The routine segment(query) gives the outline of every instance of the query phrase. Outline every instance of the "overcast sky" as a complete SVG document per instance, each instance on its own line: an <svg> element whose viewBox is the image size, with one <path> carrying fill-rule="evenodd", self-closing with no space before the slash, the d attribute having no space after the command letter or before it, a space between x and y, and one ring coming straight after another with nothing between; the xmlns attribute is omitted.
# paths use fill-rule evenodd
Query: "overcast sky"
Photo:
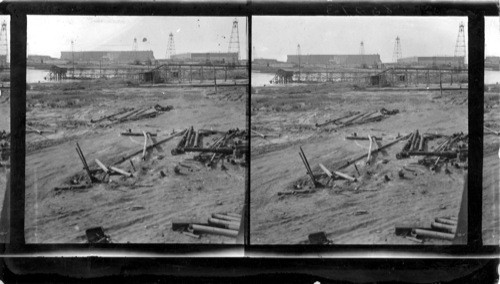
<svg viewBox="0 0 500 284"><path fill-rule="evenodd" d="M160 59L165 58L169 33L173 32L176 53L197 52L227 52L232 28L232 23L235 17L143 17L108 16L28 16L28 27L27 31L28 45L28 54L47 55L59 58L61 51L71 51L71 39L75 42L74 51L105 50L132 50L134 37L138 40L138 50L153 50L155 58ZM240 59L247 59L247 25L245 17L237 17L238 22L240 46ZM143 42L144 37L148 40Z"/></svg>
<svg viewBox="0 0 500 284"><path fill-rule="evenodd" d="M365 54L380 54L382 62L392 62L395 40L399 35L403 57L416 56L440 56L444 55L453 56L458 35L460 22L464 22L465 41L467 46L467 17L294 17L269 17L253 17L252 40L252 45L255 46L256 58L275 58L285 61L288 54L297 54L297 44L301 45L301 54L359 54L360 42L364 42ZM500 46L498 17L488 17L486 24L486 55L493 55L500 56Z"/></svg>

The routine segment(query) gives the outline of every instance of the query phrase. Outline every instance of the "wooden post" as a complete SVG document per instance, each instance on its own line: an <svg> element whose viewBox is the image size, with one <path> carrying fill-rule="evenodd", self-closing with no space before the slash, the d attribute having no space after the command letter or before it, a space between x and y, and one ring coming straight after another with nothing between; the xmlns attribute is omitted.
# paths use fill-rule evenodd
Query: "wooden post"
<svg viewBox="0 0 500 284"><path fill-rule="evenodd" d="M224 68L225 72L225 80L223 81L227 81L227 66Z"/></svg>
<svg viewBox="0 0 500 284"><path fill-rule="evenodd" d="M145 137L144 142L143 151L142 155L142 159L145 160L146 156L147 142L148 139L147 134L145 131L143 131L144 139Z"/></svg>
<svg viewBox="0 0 500 284"><path fill-rule="evenodd" d="M217 89L216 74L216 70L214 65L213 69L214 75L214 80L215 92L217 95Z"/></svg>
<svg viewBox="0 0 500 284"><path fill-rule="evenodd" d="M190 72L189 70L190 74L190 83L192 83L192 66L190 65L189 69L190 67Z"/></svg>
<svg viewBox="0 0 500 284"><path fill-rule="evenodd" d="M81 160L84 168L88 175L90 179L90 183L93 183L94 178L93 177L91 174L90 170L87 163L83 153L78 143L78 142L76 143L77 149L76 147L77 153L78 153Z"/></svg>
<svg viewBox="0 0 500 284"><path fill-rule="evenodd" d="M441 239L450 240L451 242L454 238L454 234L438 232L433 231L429 230L421 229L414 229L413 231L419 236L436 238Z"/></svg>
<svg viewBox="0 0 500 284"><path fill-rule="evenodd" d="M234 230L238 230L240 225L239 222L237 223L229 221L226 221L218 219L212 218L208 218L208 223L211 224L225 227L225 228Z"/></svg>

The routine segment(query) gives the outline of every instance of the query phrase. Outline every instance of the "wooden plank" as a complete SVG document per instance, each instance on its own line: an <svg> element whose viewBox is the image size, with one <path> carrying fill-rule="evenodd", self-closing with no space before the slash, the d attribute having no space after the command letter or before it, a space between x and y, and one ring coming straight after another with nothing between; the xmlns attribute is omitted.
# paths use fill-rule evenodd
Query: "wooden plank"
<svg viewBox="0 0 500 284"><path fill-rule="evenodd" d="M127 132L123 132L119 134L122 136L141 136L145 135L143 133ZM155 137L158 135L155 133L150 133L148 132L149 135L153 137Z"/></svg>
<svg viewBox="0 0 500 284"><path fill-rule="evenodd" d="M375 153L382 150L387 148L395 144L404 139L406 139L410 136L408 135L406 135L399 138L380 147L372 151L374 153ZM339 170L345 168L358 161L366 157L367 155L368 154L363 154L348 161L343 165L337 168L337 170Z"/></svg>
<svg viewBox="0 0 500 284"><path fill-rule="evenodd" d="M133 175L132 173L124 171L124 170L117 168L113 166L108 167L114 172L115 172L128 177L132 177Z"/></svg>
<svg viewBox="0 0 500 284"><path fill-rule="evenodd" d="M95 161L100 168L106 173L110 172L109 171L109 170L100 160L96 159L95 160Z"/></svg>
<svg viewBox="0 0 500 284"><path fill-rule="evenodd" d="M149 149L157 145L159 145L168 141L178 136L183 135L186 131L187 130L182 130L184 131L179 132L161 140L154 144L147 147ZM113 164L116 165L120 164L129 159L143 152L143 150L141 149L131 154L124 157L123 157Z"/></svg>
<svg viewBox="0 0 500 284"><path fill-rule="evenodd" d="M369 141L370 142L367 156L366 165L370 165L370 162L372 150L373 141L372 138L368 133L368 137Z"/></svg>
<svg viewBox="0 0 500 284"><path fill-rule="evenodd" d="M90 179L90 183L93 183L94 179L94 178L91 173L85 158L83 153L77 141L76 146L77 146L76 150L80 158L83 165L84 169L87 173Z"/></svg>
<svg viewBox="0 0 500 284"><path fill-rule="evenodd" d="M344 179L351 180L349 181L356 182L357 180L357 179L353 177L338 171L333 171L334 174Z"/></svg>
<svg viewBox="0 0 500 284"><path fill-rule="evenodd" d="M142 159L145 160L146 156L146 152L147 146L148 137L146 133L146 132L143 131L144 141L143 151L142 155Z"/></svg>
<svg viewBox="0 0 500 284"><path fill-rule="evenodd" d="M333 175L323 164L319 163L320 168L326 173L324 174L328 174L326 175L331 178L332 176L333 178Z"/></svg>
<svg viewBox="0 0 500 284"><path fill-rule="evenodd" d="M316 181L314 176L308 167L308 166L305 159L302 154L303 153L299 152L299 156L300 156L306 169L306 171L312 180L314 185L316 185Z"/></svg>

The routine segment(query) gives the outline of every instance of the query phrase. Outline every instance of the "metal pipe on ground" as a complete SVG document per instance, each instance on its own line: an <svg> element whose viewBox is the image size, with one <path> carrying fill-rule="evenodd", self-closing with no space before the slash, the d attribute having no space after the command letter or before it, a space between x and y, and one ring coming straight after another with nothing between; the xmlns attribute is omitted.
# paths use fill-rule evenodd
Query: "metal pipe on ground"
<svg viewBox="0 0 500 284"><path fill-rule="evenodd" d="M444 230L454 234L456 233L456 226L448 225L436 222L432 222L431 224L431 228L435 229Z"/></svg>
<svg viewBox="0 0 500 284"><path fill-rule="evenodd" d="M217 228L213 227L200 225L192 224L191 227L192 228L194 232L205 233L213 234L218 235L222 235L224 236L236 238L238 234L238 231L234 230Z"/></svg>
<svg viewBox="0 0 500 284"><path fill-rule="evenodd" d="M228 221L232 221L237 222L239 223L241 220L241 218L225 215L218 213L214 213L211 215L213 219L214 218L215 218Z"/></svg>
<svg viewBox="0 0 500 284"><path fill-rule="evenodd" d="M438 222L444 224L455 226L457 226L458 222L457 220L453 220L446 218L442 218L438 217L440 218L435 218L435 222Z"/></svg>
<svg viewBox="0 0 500 284"><path fill-rule="evenodd" d="M235 222L226 221L214 218L208 218L208 223L214 225L221 226L225 228L235 230L239 230L240 224Z"/></svg>
<svg viewBox="0 0 500 284"><path fill-rule="evenodd" d="M418 236L435 238L439 239L443 239L453 241L455 235L454 234L438 232L433 231L429 230L421 229L413 229L414 233L418 235Z"/></svg>

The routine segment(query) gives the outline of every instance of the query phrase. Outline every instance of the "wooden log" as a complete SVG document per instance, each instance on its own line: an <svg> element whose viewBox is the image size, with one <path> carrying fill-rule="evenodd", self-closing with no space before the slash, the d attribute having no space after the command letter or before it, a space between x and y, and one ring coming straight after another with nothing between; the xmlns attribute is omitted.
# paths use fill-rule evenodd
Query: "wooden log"
<svg viewBox="0 0 500 284"><path fill-rule="evenodd" d="M358 115L357 115L354 117L342 123L341 124L345 126L349 125L350 124L359 118L365 115L366 115L366 113L362 113Z"/></svg>
<svg viewBox="0 0 500 284"><path fill-rule="evenodd" d="M157 151L162 152L163 150L163 148L159 145L155 145L157 141L155 137L151 136L151 133L147 132L147 135L148 137L151 141L154 146L154 147Z"/></svg>
<svg viewBox="0 0 500 284"><path fill-rule="evenodd" d="M496 135L499 136L500 136L500 132L493 130L485 126L482 126L487 130L491 132L491 133Z"/></svg>
<svg viewBox="0 0 500 284"><path fill-rule="evenodd" d="M418 148L419 151L424 151L425 143L425 142L427 139L427 137L422 134L421 137L420 144Z"/></svg>
<svg viewBox="0 0 500 284"><path fill-rule="evenodd" d="M370 165L371 154L372 150L373 141L371 136L369 134L368 136L369 142L370 142L367 156L366 165Z"/></svg>
<svg viewBox="0 0 500 284"><path fill-rule="evenodd" d="M226 213L221 213L229 216L231 216L236 217L241 219L242 215L241 217L241 214L236 213L232 212L228 212Z"/></svg>
<svg viewBox="0 0 500 284"><path fill-rule="evenodd" d="M299 152L299 156L300 156L306 169L306 171L312 180L314 185L316 185L316 180L313 174L310 169L309 169L306 161L304 156L303 156L301 152Z"/></svg>
<svg viewBox="0 0 500 284"><path fill-rule="evenodd" d="M115 113L111 115L106 116L96 120L91 119L90 121L91 123L95 123L100 122L106 119L110 119L121 114L128 112L134 109L132 108L127 108L119 112Z"/></svg>
<svg viewBox="0 0 500 284"><path fill-rule="evenodd" d="M431 228L441 230L447 231L447 232L455 234L456 232L456 225L454 226L452 225L448 225L436 222L432 222L431 224Z"/></svg>
<svg viewBox="0 0 500 284"><path fill-rule="evenodd" d="M453 151L441 152L431 152L415 151L412 151L408 152L409 157L410 156L431 156L442 157L455 158L459 154L458 150L457 152Z"/></svg>
<svg viewBox="0 0 500 284"><path fill-rule="evenodd" d="M120 121L121 122L129 120L137 120L142 117L151 115L156 113L156 110L151 108L144 108L124 118L121 118Z"/></svg>
<svg viewBox="0 0 500 284"><path fill-rule="evenodd" d="M209 224L217 226L221 226L221 227L233 230L239 230L240 224L238 223L227 221L222 220L214 218L208 218L208 222Z"/></svg>
<svg viewBox="0 0 500 284"><path fill-rule="evenodd" d="M142 109L132 109L130 112L126 113L122 116L118 117L115 117L115 120L122 121L128 117L134 114L135 113L139 112Z"/></svg>
<svg viewBox="0 0 500 284"><path fill-rule="evenodd" d="M300 190L286 191L282 191L277 193L278 196L287 195L304 194L314 193L315 192L314 190L310 190L306 189L307 190Z"/></svg>
<svg viewBox="0 0 500 284"><path fill-rule="evenodd" d="M186 152L208 152L224 154L228 155L233 153L234 151L234 149L225 147L226 148L199 148L187 147L183 149Z"/></svg>
<svg viewBox="0 0 500 284"><path fill-rule="evenodd" d="M89 186L91 185L84 184L82 185L72 185L57 187L54 188L55 191L69 190L76 189L83 189L91 187Z"/></svg>
<svg viewBox="0 0 500 284"><path fill-rule="evenodd" d="M148 146L148 150L149 149L157 145L159 145L168 141L178 136L183 135L186 131L187 130L182 130L184 131L179 132L161 140L156 143L152 145ZM129 159L143 152L142 148L141 150L135 152L120 159L116 162L113 164L116 165L120 164Z"/></svg>
<svg viewBox="0 0 500 284"><path fill-rule="evenodd" d="M127 132L123 132L119 134L122 136L142 136L145 134L141 133ZM151 133L147 132L150 136L155 137L158 135L155 133Z"/></svg>
<svg viewBox="0 0 500 284"><path fill-rule="evenodd" d="M199 239L200 237L200 235L198 235L188 232L184 231L181 233L187 236Z"/></svg>
<svg viewBox="0 0 500 284"><path fill-rule="evenodd" d="M109 171L109 170L102 162L97 159L95 159L95 161L100 168L106 173L110 172Z"/></svg>
<svg viewBox="0 0 500 284"><path fill-rule="evenodd" d="M420 229L413 229L414 233L418 235L418 236L434 238L441 239L450 240L451 242L454 238L454 234L438 232L430 230Z"/></svg>
<svg viewBox="0 0 500 284"><path fill-rule="evenodd" d="M142 157L143 161L146 157L146 153L147 145L148 137L146 133L146 132L143 131L144 139L144 143Z"/></svg>
<svg viewBox="0 0 500 284"><path fill-rule="evenodd" d="M299 148L301 152L303 157L308 169L309 169L309 171L311 174L312 176L312 170L309 163L303 150L301 146L299 146Z"/></svg>
<svg viewBox="0 0 500 284"><path fill-rule="evenodd" d="M325 122L321 124L316 123L315 126L318 127L322 127L332 123L335 123L340 120L351 117L355 115L359 114L359 112L355 112L353 113L349 113L348 115L338 118Z"/></svg>
<svg viewBox="0 0 500 284"><path fill-rule="evenodd" d="M403 136L376 149L371 152L374 153L375 153L382 150L387 148L395 144L404 139L406 139L411 135L407 135ZM363 154L348 161L343 165L337 168L337 170L340 170L347 167L356 162L366 157L367 155L368 154Z"/></svg>
<svg viewBox="0 0 500 284"><path fill-rule="evenodd" d="M439 218L435 218L435 222L436 222L449 225L456 226L457 226L458 222L457 220L453 220L446 218L441 218L437 217Z"/></svg>
<svg viewBox="0 0 500 284"><path fill-rule="evenodd" d="M132 173L124 171L124 170L117 168L113 166L108 167L114 172L115 172L128 177L132 177L133 175Z"/></svg>
<svg viewBox="0 0 500 284"><path fill-rule="evenodd" d="M87 163L84 155L77 141L76 145L77 147L76 149L79 156L82 162L84 168L88 175L90 179L90 182L93 183L94 179L94 178L91 173Z"/></svg>
<svg viewBox="0 0 500 284"><path fill-rule="evenodd" d="M205 233L219 235L236 238L238 234L238 231L234 230L217 228L213 227L194 224L190 225L194 232Z"/></svg>
<svg viewBox="0 0 500 284"><path fill-rule="evenodd" d="M214 213L211 215L213 219L214 218L215 218L228 221L232 221L237 222L239 223L241 220L241 218L235 217L230 216L221 214L219 213Z"/></svg>
<svg viewBox="0 0 500 284"><path fill-rule="evenodd" d="M347 140L369 140L369 138L368 137L360 136L348 136L344 138ZM383 140L383 138L379 137L372 136L372 139L379 140Z"/></svg>
<svg viewBox="0 0 500 284"><path fill-rule="evenodd" d="M266 137L266 135L265 135L253 130L250 131L260 137L265 139Z"/></svg>
<svg viewBox="0 0 500 284"><path fill-rule="evenodd" d="M197 130L195 135L193 147L194 147L198 148L199 146L199 142L200 134L199 130Z"/></svg>
<svg viewBox="0 0 500 284"><path fill-rule="evenodd" d="M344 179L351 180L349 181L356 182L357 180L357 179L341 172L337 171L333 171L334 174Z"/></svg>
<svg viewBox="0 0 500 284"><path fill-rule="evenodd" d="M327 176L331 178L332 176L333 178L333 175L323 164L319 163L320 168L324 171Z"/></svg>

